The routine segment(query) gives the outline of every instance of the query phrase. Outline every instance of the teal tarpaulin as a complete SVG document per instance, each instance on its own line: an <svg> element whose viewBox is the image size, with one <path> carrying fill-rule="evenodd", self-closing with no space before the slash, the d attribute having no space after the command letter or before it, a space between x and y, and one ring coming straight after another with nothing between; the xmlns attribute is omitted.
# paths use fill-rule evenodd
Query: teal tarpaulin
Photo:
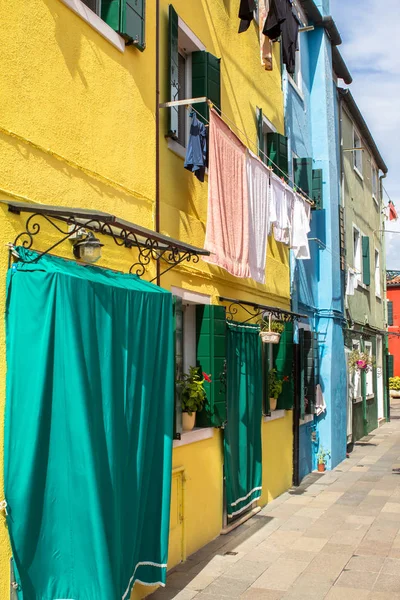
<svg viewBox="0 0 400 600"><path fill-rule="evenodd" d="M261 430L262 408L262 362L261 345L259 337L259 327L227 322L227 422L224 432L224 453L226 497L227 513L230 518L236 516L246 509L261 496L262 486L262 449Z"/></svg>
<svg viewBox="0 0 400 600"><path fill-rule="evenodd" d="M101 600L128 599L135 580L146 584L165 583L168 547L172 447L173 379L172 294L134 276L125 275L48 256L33 264L17 263L9 270L7 300L7 388L5 438L5 489L8 506L8 527L20 585L19 600ZM31 258L36 255L20 248L19 252Z"/></svg>

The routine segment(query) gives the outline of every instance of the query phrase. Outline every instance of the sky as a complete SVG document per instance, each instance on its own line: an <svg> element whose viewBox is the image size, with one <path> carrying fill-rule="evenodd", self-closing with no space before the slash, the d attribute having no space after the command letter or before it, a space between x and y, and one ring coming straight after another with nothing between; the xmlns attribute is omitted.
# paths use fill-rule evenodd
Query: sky
<svg viewBox="0 0 400 600"><path fill-rule="evenodd" d="M350 89L366 121L389 171L387 178L382 182L400 215L400 182L396 174L400 172L400 27L397 18L400 6L399 0L330 0L330 11L342 36L343 43L339 49L354 79ZM396 222L387 220L386 229L399 231L397 234L386 233L387 269L400 269L400 219ZM388 204L388 197L384 193L384 205Z"/></svg>

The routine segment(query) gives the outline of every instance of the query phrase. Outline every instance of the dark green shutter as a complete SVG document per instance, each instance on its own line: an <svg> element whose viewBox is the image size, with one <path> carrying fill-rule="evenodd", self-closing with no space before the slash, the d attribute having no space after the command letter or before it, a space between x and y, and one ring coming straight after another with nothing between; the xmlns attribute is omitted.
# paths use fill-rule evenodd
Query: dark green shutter
<svg viewBox="0 0 400 600"><path fill-rule="evenodd" d="M310 414L314 413L315 401L315 388L316 384L315 377L315 365L314 361L315 357L314 350L314 339L313 332L304 329L304 344L303 348L304 356L304 394L308 401L308 404L306 412Z"/></svg>
<svg viewBox="0 0 400 600"><path fill-rule="evenodd" d="M262 361L263 395L263 410L266 415L270 413L269 391L268 386L269 362L269 344L262 344Z"/></svg>
<svg viewBox="0 0 400 600"><path fill-rule="evenodd" d="M211 375L212 383L205 383L207 398L206 406L197 415L197 425L204 427L210 426L219 427L226 421L226 320L225 307L213 305L197 305L196 310L196 330L197 364L201 371Z"/></svg>
<svg viewBox="0 0 400 600"><path fill-rule="evenodd" d="M263 122L263 112L261 108L256 108L257 120L258 154L259 158L264 162L265 162L265 150L264 145Z"/></svg>
<svg viewBox="0 0 400 600"><path fill-rule="evenodd" d="M313 173L312 166L312 158L293 158L293 178L296 188L302 190L307 196L311 196L313 179L312 177Z"/></svg>
<svg viewBox="0 0 400 600"><path fill-rule="evenodd" d="M388 362L388 377L390 378L394 377L394 357L393 355L389 355L387 356Z"/></svg>
<svg viewBox="0 0 400 600"><path fill-rule="evenodd" d="M268 165L272 167L273 171L281 178L283 177L288 181L288 143L286 137L277 133L267 133L267 145Z"/></svg>
<svg viewBox="0 0 400 600"><path fill-rule="evenodd" d="M370 285L370 241L368 236L362 236L362 245L363 267L363 283L366 285Z"/></svg>
<svg viewBox="0 0 400 600"><path fill-rule="evenodd" d="M317 210L321 210L323 207L323 169L313 169L312 172L312 184L311 197L315 204L314 209Z"/></svg>
<svg viewBox="0 0 400 600"><path fill-rule="evenodd" d="M139 50L145 50L145 0L102 0L101 5L101 16L104 21L124 38L128 44L134 44Z"/></svg>
<svg viewBox="0 0 400 600"><path fill-rule="evenodd" d="M305 401L304 403L305 395L304 391L305 389L305 366L304 343L304 329L300 328L298 332L300 351L299 353L300 357L299 373L300 379L299 387L300 391L300 419L304 420L305 414Z"/></svg>
<svg viewBox="0 0 400 600"><path fill-rule="evenodd" d="M197 51L192 53L192 94L193 98L206 97L210 100L217 109L221 110L221 76L220 59L205 51ZM194 106L203 118L204 123L209 120L209 111L207 103L201 103Z"/></svg>
<svg viewBox="0 0 400 600"><path fill-rule="evenodd" d="M177 296L173 296L174 337L175 361L175 382L181 378L183 373L183 346L184 342L183 335L183 312L182 299ZM182 421L181 396L180 387L175 384L175 399L174 422L174 438L179 440L182 430Z"/></svg>
<svg viewBox="0 0 400 600"><path fill-rule="evenodd" d="M293 324L288 322L289 323L285 323L285 329L281 336L279 344L273 346L274 366L276 368L278 378L283 379L284 377L288 377L288 381L283 382L283 387L282 392L278 399L277 408L289 410L292 409L294 401L293 355Z"/></svg>
<svg viewBox="0 0 400 600"><path fill-rule="evenodd" d="M178 100L179 91L178 74L179 65L178 64L178 15L173 6L174 5L169 5L169 84L168 95L169 101L173 101ZM167 136L176 140L178 139L178 130L179 116L178 107L171 107L169 110L169 127Z"/></svg>
<svg viewBox="0 0 400 600"><path fill-rule="evenodd" d="M389 326L393 326L393 302L388 300L387 303L388 320L388 324Z"/></svg>

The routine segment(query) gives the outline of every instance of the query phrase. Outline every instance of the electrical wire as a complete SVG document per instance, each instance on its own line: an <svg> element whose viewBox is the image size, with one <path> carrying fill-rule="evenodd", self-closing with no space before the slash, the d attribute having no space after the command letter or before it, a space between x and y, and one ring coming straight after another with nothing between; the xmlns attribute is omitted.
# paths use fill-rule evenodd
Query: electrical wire
<svg viewBox="0 0 400 600"><path fill-rule="evenodd" d="M219 111L223 121L228 121L235 127L238 132L242 134L247 141L254 147L256 148L258 152L266 158L268 162L281 172L283 176L287 178L289 182L293 183L293 187L297 189L297 187L294 181L288 177L288 174L283 171L275 162L271 160L269 156L264 152L258 148L258 144L256 143L231 120L226 114L221 111ZM314 201L299 188L300 195L303 197L306 202L312 206L316 206L315 205ZM204 120L209 124L209 120L204 117L199 111L195 109L193 105L188 105L188 109L192 110ZM212 108L212 103L209 103L210 108ZM267 164L266 166L272 170Z"/></svg>

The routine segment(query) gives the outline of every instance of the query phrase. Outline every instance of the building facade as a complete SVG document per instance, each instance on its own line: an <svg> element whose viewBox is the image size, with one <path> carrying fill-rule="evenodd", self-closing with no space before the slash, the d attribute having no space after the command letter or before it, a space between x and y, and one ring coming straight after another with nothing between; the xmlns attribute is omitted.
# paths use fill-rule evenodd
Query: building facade
<svg viewBox="0 0 400 600"><path fill-rule="evenodd" d="M195 364L204 364L217 382L223 377L223 354L216 356L214 332L224 325L230 302L220 300L224 297L240 303L236 320L249 319L242 302L290 311L289 250L269 236L266 285L234 277L202 260L194 264L185 260L169 271L170 263L159 260L167 245L172 251L193 254L204 247L207 206L207 176L203 184L183 167L191 117L185 107L159 107L166 102L208 96L219 109L224 120L247 146L256 151L260 141L260 113L264 134L285 134L279 43L273 49L273 71L266 71L261 63L258 24L254 20L247 32L238 35L237 7L229 3L149 2L134 10L128 2L101 3L91 0L34 0L29 7L19 2L1 12L4 33L0 91L3 109L0 127L2 244L12 243L25 230L34 250L73 259L68 235L63 243L49 219L87 219L106 223L108 214L124 221L118 231L135 233L134 243L114 244L115 225L102 227L98 235L104 245L98 267L125 272L139 272L145 281L153 281L175 296L176 364L185 371ZM192 432L182 432L178 401L174 412L175 428L172 458L171 501L168 568L174 566L213 539L229 524L224 497L224 414L205 414ZM262 444L262 492L257 504L264 505L291 487L293 468L292 411L279 404L277 410L260 416ZM6 527L0 534L1 559L0 596L6 598L10 588L9 578L11 549ZM6 400L6 333L3 323L0 334L2 407ZM43 215L39 229L29 233L26 212L14 203L33 206ZM142 238L144 251L155 238L162 249L138 260L136 249ZM6 303L6 279L9 257L4 251L1 260L3 311ZM315 34L321 50L320 63L330 47L322 30ZM153 589L136 583L132 598L142 598ZM320 157L326 167L328 186L332 188L330 156ZM323 88L325 73L321 70L317 87ZM318 91L312 102L320 102L322 91ZM167 367L159 362L159 378ZM208 107L194 104L204 115ZM24 434L15 430L15 443ZM323 320L331 336L330 320Z"/></svg>
<svg viewBox="0 0 400 600"><path fill-rule="evenodd" d="M342 202L344 219L345 265L347 277L345 304L347 327L345 334L348 371L348 443L353 443L377 427L379 421L387 417L386 354L386 311L384 223L385 219L382 200L381 177L386 175L387 168L360 112L349 90L339 89L342 167ZM371 357L371 365L366 370L354 368L354 360L359 358L359 353L364 353Z"/></svg>

